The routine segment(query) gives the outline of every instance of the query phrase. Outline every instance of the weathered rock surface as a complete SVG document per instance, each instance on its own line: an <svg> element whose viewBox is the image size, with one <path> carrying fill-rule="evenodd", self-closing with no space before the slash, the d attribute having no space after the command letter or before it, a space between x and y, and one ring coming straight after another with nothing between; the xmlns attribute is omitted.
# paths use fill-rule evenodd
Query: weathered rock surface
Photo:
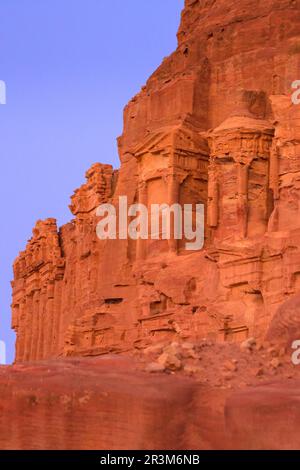
<svg viewBox="0 0 300 470"><path fill-rule="evenodd" d="M255 450L259 449L266 450L298 450L300 446L299 421L299 405L300 383L299 380L291 383L281 382L270 383L268 386L260 386L254 389L248 389L234 393L228 400L225 407L226 427L231 445L234 449L249 450Z"/></svg>
<svg viewBox="0 0 300 470"><path fill-rule="evenodd" d="M214 420L218 419L218 411L206 418L206 428L201 430L199 434L194 432L200 424L195 417L209 412L204 394L202 404L196 396L202 394L195 382L187 378L148 374L137 370L137 365L125 359L108 356L104 359L75 359L52 362L45 362L0 368L0 446L1 450L14 449L52 450L79 449L97 450L106 449L116 450L129 449L182 449L217 445L212 439L222 435L222 428L218 428L217 433L213 428Z"/></svg>
<svg viewBox="0 0 300 470"><path fill-rule="evenodd" d="M300 448L298 428L300 380L287 383L277 379L275 383L233 390L228 387L217 387L186 376L181 372L175 375L159 372L145 373L141 363L124 357L108 355L104 358L77 358L29 363L0 368L0 449L5 450L15 449L26 450L108 450L149 450L278 449Z"/></svg>

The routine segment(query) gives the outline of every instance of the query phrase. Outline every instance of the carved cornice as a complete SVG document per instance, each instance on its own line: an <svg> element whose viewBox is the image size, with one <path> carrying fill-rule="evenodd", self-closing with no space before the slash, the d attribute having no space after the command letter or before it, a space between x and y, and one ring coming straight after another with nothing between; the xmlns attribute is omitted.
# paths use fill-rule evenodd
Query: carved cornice
<svg viewBox="0 0 300 470"><path fill-rule="evenodd" d="M165 154L176 152L183 153L187 155L194 155L206 157L208 156L209 150L206 138L195 131L183 126L178 126L174 127L166 127L159 131L150 134L138 145L132 149L130 153L136 158L139 159L146 154L167 153Z"/></svg>

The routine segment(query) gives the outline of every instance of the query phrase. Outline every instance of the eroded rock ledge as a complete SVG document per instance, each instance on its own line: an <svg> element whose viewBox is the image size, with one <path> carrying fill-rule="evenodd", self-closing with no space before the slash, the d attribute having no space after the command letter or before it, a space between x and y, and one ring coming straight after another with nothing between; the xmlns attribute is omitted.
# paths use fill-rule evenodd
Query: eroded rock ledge
<svg viewBox="0 0 300 470"><path fill-rule="evenodd" d="M213 387L181 374L151 374L144 372L142 364L134 360L118 356L108 356L104 358L79 358L21 364L0 369L0 449L5 450L14 449L29 450L108 450L157 450L256 449L298 449L300 444L297 426L299 418L299 381L292 380L288 388L282 379L269 384L237 390L221 387Z"/></svg>

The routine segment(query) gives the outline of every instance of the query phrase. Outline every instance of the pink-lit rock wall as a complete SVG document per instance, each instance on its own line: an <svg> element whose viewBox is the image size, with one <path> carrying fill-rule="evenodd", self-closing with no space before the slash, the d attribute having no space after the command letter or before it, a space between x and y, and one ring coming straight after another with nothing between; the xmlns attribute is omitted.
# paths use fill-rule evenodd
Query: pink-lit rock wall
<svg viewBox="0 0 300 470"><path fill-rule="evenodd" d="M14 265L13 298L13 327L17 333L16 362L72 355L93 355L136 350L162 339L209 339L238 342L250 336L264 338L279 307L298 292L300 287L300 107L291 103L291 83L298 78L300 62L300 0L216 0L186 0L178 35L178 49L166 59L124 110L124 133L118 140L121 165L119 172L106 165L96 164L87 173L87 182L74 194L70 207L75 219L59 229L54 219L38 222L25 251L20 254ZM197 252L186 252L184 241L169 240L118 240L100 241L96 234L96 207L105 202L118 203L119 196L128 196L128 203L203 203L205 207L205 248Z"/></svg>

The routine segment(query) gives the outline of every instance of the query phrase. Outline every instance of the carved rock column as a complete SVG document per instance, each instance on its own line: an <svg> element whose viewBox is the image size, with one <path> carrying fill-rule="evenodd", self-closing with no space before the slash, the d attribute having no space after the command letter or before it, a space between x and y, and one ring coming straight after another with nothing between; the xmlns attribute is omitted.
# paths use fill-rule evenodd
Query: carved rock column
<svg viewBox="0 0 300 470"><path fill-rule="evenodd" d="M214 228L218 227L219 219L219 187L217 171L217 165L214 159L212 159L209 166L208 175L208 223L209 227Z"/></svg>
<svg viewBox="0 0 300 470"><path fill-rule="evenodd" d="M237 162L238 184L238 204L237 208L238 216L240 227L239 231L241 237L245 238L247 236L248 228L248 212L249 208L248 203L248 185L249 169L250 163Z"/></svg>
<svg viewBox="0 0 300 470"><path fill-rule="evenodd" d="M177 176L173 171L168 177L168 203L170 207L174 206L174 205L179 203L180 193L180 182ZM170 239L168 240L169 248L170 252L177 254L178 250L178 239L175 239L175 228L174 224L176 220L173 213L172 213L170 217Z"/></svg>
<svg viewBox="0 0 300 470"><path fill-rule="evenodd" d="M269 202L270 170L273 185L276 181L276 160L270 168L270 158L274 128L266 121L245 117L231 117L208 136L211 150L208 189L208 207L209 226L215 230L219 239L235 236L242 238L254 235L261 235L267 228L267 224L270 211Z"/></svg>
<svg viewBox="0 0 300 470"><path fill-rule="evenodd" d="M148 207L148 193L147 182L143 181L141 181L139 185L138 192L138 200L139 204L143 204L146 207ZM142 260L146 258L147 251L147 247L146 240L142 239L141 235L137 241L137 260Z"/></svg>

